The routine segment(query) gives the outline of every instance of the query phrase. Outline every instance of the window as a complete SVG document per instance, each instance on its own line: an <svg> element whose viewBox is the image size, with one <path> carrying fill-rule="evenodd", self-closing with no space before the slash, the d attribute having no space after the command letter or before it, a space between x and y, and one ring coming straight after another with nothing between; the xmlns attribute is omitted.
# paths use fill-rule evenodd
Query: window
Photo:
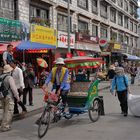
<svg viewBox="0 0 140 140"><path fill-rule="evenodd" d="M129 25L128 27L128 17L125 16L124 19L124 27L128 29Z"/></svg>
<svg viewBox="0 0 140 140"><path fill-rule="evenodd" d="M128 45L129 41L129 37L128 36L124 36L124 43Z"/></svg>
<svg viewBox="0 0 140 140"><path fill-rule="evenodd" d="M111 30L110 34L111 40L111 41L116 42L117 42L117 32L115 32Z"/></svg>
<svg viewBox="0 0 140 140"><path fill-rule="evenodd" d="M131 35L129 44L132 48L133 44L133 37Z"/></svg>
<svg viewBox="0 0 140 140"><path fill-rule="evenodd" d="M110 0L115 3L116 3L116 0Z"/></svg>
<svg viewBox="0 0 140 140"><path fill-rule="evenodd" d="M127 11L128 11L128 2L125 0L124 3L124 10Z"/></svg>
<svg viewBox="0 0 140 140"><path fill-rule="evenodd" d="M118 24L122 26L123 26L123 16L122 15L124 14L120 13L118 15Z"/></svg>
<svg viewBox="0 0 140 140"><path fill-rule="evenodd" d="M0 1L2 2L2 7L9 10L14 10L14 0L4 0Z"/></svg>
<svg viewBox="0 0 140 140"><path fill-rule="evenodd" d="M84 21L79 20L78 23L78 32L82 33L89 34L88 27L88 23Z"/></svg>
<svg viewBox="0 0 140 140"><path fill-rule="evenodd" d="M103 3L101 3L100 14L102 17L107 18L107 5Z"/></svg>
<svg viewBox="0 0 140 140"><path fill-rule="evenodd" d="M137 49L137 38L134 38L134 42L133 47L136 47Z"/></svg>
<svg viewBox="0 0 140 140"><path fill-rule="evenodd" d="M68 2L68 0L67 0L63 0L63 1ZM71 4L72 2L72 0L69 0L70 2Z"/></svg>
<svg viewBox="0 0 140 140"><path fill-rule="evenodd" d="M131 2L129 6L130 7L129 10L130 8L129 12L132 16L133 14L133 4Z"/></svg>
<svg viewBox="0 0 140 140"><path fill-rule="evenodd" d="M134 29L134 31L133 29L134 33L137 33L137 24L135 24L133 25Z"/></svg>
<svg viewBox="0 0 140 140"><path fill-rule="evenodd" d="M123 0L118 0L118 5L119 7L123 7Z"/></svg>
<svg viewBox="0 0 140 140"><path fill-rule="evenodd" d="M99 36L98 35L98 26L96 25L92 25L92 35L95 37Z"/></svg>
<svg viewBox="0 0 140 140"><path fill-rule="evenodd" d="M42 9L37 7L31 6L30 9L31 9L30 12L30 17L33 18L39 18L45 20L49 18L49 11L47 10Z"/></svg>
<svg viewBox="0 0 140 140"><path fill-rule="evenodd" d="M58 14L57 22L58 28L59 31L63 31L67 32L68 30L68 16L60 14ZM71 29L71 17L70 19L70 31Z"/></svg>
<svg viewBox="0 0 140 140"><path fill-rule="evenodd" d="M134 22L130 21L130 31L133 31L133 23Z"/></svg>
<svg viewBox="0 0 140 140"><path fill-rule="evenodd" d="M107 38L107 28L103 27L101 27L100 30L100 36L104 38Z"/></svg>
<svg viewBox="0 0 140 140"><path fill-rule="evenodd" d="M96 0L92 0L92 12L94 13L98 13L97 5L98 7L98 1Z"/></svg>
<svg viewBox="0 0 140 140"><path fill-rule="evenodd" d="M88 8L88 0L78 0L78 5L79 7L87 10Z"/></svg>
<svg viewBox="0 0 140 140"><path fill-rule="evenodd" d="M115 23L116 23L116 10L113 8L111 8L110 11L110 20Z"/></svg>
<svg viewBox="0 0 140 140"><path fill-rule="evenodd" d="M118 41L119 43L123 43L123 34L119 33L118 36Z"/></svg>

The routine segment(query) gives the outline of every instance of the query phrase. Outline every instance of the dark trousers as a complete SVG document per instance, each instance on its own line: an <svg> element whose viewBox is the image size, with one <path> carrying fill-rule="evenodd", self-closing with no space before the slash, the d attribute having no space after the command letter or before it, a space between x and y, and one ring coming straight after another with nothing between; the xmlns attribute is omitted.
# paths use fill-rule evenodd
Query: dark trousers
<svg viewBox="0 0 140 140"><path fill-rule="evenodd" d="M25 106L26 103L26 99L28 91L29 93L29 103L30 105L33 104L33 95L32 94L33 88L32 88L28 86L28 87L24 89L23 96L23 103Z"/></svg>
<svg viewBox="0 0 140 140"><path fill-rule="evenodd" d="M27 110L22 101L17 102L17 100L18 99L14 98L14 114L19 114L18 105L22 108L22 111L27 111ZM19 96L19 97L24 93L19 89L18 88Z"/></svg>
<svg viewBox="0 0 140 140"><path fill-rule="evenodd" d="M131 84L134 84L135 80L135 76L131 76Z"/></svg>
<svg viewBox="0 0 140 140"><path fill-rule="evenodd" d="M118 99L119 100L122 112L127 113L128 113L128 109L127 96L127 90L123 90L125 91L117 91Z"/></svg>

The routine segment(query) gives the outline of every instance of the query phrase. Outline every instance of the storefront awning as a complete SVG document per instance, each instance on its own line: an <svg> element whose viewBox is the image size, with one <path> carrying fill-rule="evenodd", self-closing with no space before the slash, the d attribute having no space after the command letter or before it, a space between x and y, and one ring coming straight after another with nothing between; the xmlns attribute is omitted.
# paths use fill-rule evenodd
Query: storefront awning
<svg viewBox="0 0 140 140"><path fill-rule="evenodd" d="M28 41L22 41L17 47L18 50L39 50L43 49L41 50L48 49L54 49L57 47L55 46L54 46L46 44L42 44Z"/></svg>
<svg viewBox="0 0 140 140"><path fill-rule="evenodd" d="M140 60L140 57L139 57L125 53L121 53L126 56L128 60Z"/></svg>

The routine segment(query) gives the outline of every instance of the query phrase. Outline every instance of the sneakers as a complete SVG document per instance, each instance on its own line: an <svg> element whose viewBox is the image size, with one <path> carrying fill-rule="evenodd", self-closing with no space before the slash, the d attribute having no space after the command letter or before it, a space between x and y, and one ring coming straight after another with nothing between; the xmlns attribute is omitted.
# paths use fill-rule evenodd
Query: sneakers
<svg viewBox="0 0 140 140"><path fill-rule="evenodd" d="M127 117L128 114L126 113L124 113L124 117Z"/></svg>

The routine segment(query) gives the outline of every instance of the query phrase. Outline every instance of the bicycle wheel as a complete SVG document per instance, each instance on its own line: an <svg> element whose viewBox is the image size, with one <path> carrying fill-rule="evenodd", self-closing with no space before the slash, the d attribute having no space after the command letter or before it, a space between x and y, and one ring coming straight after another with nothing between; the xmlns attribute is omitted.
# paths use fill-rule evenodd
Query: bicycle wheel
<svg viewBox="0 0 140 140"><path fill-rule="evenodd" d="M47 106L46 106L40 118L38 129L38 137L41 138L47 133L49 127L50 121L50 111L51 111L49 107Z"/></svg>
<svg viewBox="0 0 140 140"><path fill-rule="evenodd" d="M100 114L100 107L99 100L97 99L95 99L92 104L92 105L88 111L89 113L89 117L92 122L96 122L99 118Z"/></svg>

